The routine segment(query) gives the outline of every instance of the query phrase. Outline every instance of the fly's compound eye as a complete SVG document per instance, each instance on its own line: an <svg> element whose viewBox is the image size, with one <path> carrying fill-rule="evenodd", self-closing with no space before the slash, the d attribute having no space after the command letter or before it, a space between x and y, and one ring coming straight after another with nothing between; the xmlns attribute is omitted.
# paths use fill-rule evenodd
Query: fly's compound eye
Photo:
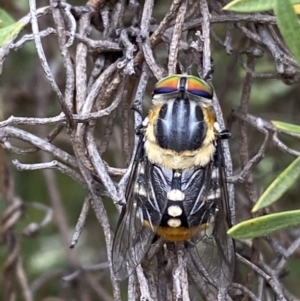
<svg viewBox="0 0 300 301"><path fill-rule="evenodd" d="M173 75L162 79L156 84L154 89L153 92L153 96L158 95L162 95L175 93L179 91L179 88L181 76L179 75Z"/></svg>
<svg viewBox="0 0 300 301"><path fill-rule="evenodd" d="M193 100L197 101L201 101L205 103L209 103L213 96L213 89L208 83L203 80L199 78L194 76L180 75L173 75L162 79L156 85L153 92L153 100L164 99L170 95L178 93L185 93L189 95Z"/></svg>
<svg viewBox="0 0 300 301"><path fill-rule="evenodd" d="M187 76L186 87L186 92L191 95L202 98L208 99L212 99L213 97L213 90L211 86L208 83L201 79L197 77L191 76Z"/></svg>

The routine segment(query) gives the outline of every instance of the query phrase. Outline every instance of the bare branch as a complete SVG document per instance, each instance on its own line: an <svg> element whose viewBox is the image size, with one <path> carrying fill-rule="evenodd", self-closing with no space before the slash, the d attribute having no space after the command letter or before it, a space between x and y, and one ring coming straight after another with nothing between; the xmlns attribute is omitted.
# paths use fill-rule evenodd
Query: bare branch
<svg viewBox="0 0 300 301"><path fill-rule="evenodd" d="M187 0L183 0L178 10L173 31L172 40L170 46L169 58L168 67L168 74L174 74L176 70L177 60L179 42L181 37L183 25L187 8Z"/></svg>
<svg viewBox="0 0 300 301"><path fill-rule="evenodd" d="M202 18L202 28L203 48L203 72L202 77L205 77L211 70L211 61L210 40L210 15L208 7L208 4L206 0L201 0L200 3L200 7Z"/></svg>
<svg viewBox="0 0 300 301"><path fill-rule="evenodd" d="M42 45L41 38L39 34L39 29L37 20L37 16L36 5L35 0L29 0L32 30L34 37L35 44L41 64L47 77L50 84L58 99L63 110L63 111L68 118L68 120L72 120L71 111L70 109L65 102L64 98L58 86L57 85L53 76L45 55Z"/></svg>
<svg viewBox="0 0 300 301"><path fill-rule="evenodd" d="M33 202L29 203L24 204L29 207L33 207L41 211L44 211L45 215L43 219L40 223L32 223L27 226L23 231L23 234L27 236L32 236L36 234L42 228L48 225L53 219L53 211L51 208L40 203L36 203Z"/></svg>
<svg viewBox="0 0 300 301"><path fill-rule="evenodd" d="M73 236L71 241L70 248L74 248L79 238L85 224L85 223L90 206L90 198L88 197L86 197L84 202L82 208L81 212L76 224Z"/></svg>
<svg viewBox="0 0 300 301"><path fill-rule="evenodd" d="M45 141L44 139L39 138L36 136L25 131L12 127L6 126L8 127L1 128L0 131L0 140L4 145L5 148L5 143L7 140L7 138L16 138L27 142L51 154L57 158L75 167L77 167L77 163L74 157L70 155L66 152L62 150L50 143Z"/></svg>

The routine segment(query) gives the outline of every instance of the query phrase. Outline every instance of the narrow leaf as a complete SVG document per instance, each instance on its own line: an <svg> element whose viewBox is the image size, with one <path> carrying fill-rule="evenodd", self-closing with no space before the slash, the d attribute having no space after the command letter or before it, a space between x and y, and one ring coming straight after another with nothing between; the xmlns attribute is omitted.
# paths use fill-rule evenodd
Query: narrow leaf
<svg viewBox="0 0 300 301"><path fill-rule="evenodd" d="M291 133L295 133L300 134L300 126L298 125L287 123L279 121L276 121L274 120L270 122L278 129L283 132Z"/></svg>
<svg viewBox="0 0 300 301"><path fill-rule="evenodd" d="M277 177L265 191L261 196L253 208L251 212L255 212L262 208L263 208L277 201L285 192L289 187L295 183L300 174L300 156L295 160Z"/></svg>
<svg viewBox="0 0 300 301"><path fill-rule="evenodd" d="M14 23L15 23L15 21L5 10L1 9L0 10L0 28L3 28Z"/></svg>
<svg viewBox="0 0 300 301"><path fill-rule="evenodd" d="M17 22L15 23L0 29L0 46L2 46L8 42L14 39L24 27L24 23L20 22Z"/></svg>
<svg viewBox="0 0 300 301"><path fill-rule="evenodd" d="M299 64L300 64L300 27L297 16L292 5L292 2L287 0L275 0L274 12L276 16L279 29L289 49Z"/></svg>
<svg viewBox="0 0 300 301"><path fill-rule="evenodd" d="M223 10L228 10L238 12L248 13L255 12L260 12L270 10L273 8L275 0L234 0L223 7Z"/></svg>
<svg viewBox="0 0 300 301"><path fill-rule="evenodd" d="M275 0L234 0L223 7L223 10L235 11L236 12L244 13L261 12L271 10L274 8L275 4ZM297 3L300 3L300 0L290 0L291 3L295 5L294 8L296 13L299 13L300 7L299 9Z"/></svg>
<svg viewBox="0 0 300 301"><path fill-rule="evenodd" d="M295 210L291 211L288 211L277 213L267 215L251 219L240 223L236 225L229 229L227 233L231 236L236 239L248 239L267 235L272 232L292 226L296 226L300 224L300 210Z"/></svg>

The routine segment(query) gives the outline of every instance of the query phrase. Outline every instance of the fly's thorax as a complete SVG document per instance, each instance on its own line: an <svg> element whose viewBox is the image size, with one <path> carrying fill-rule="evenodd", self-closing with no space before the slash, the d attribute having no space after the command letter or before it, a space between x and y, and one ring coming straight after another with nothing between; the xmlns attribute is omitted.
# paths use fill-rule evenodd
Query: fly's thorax
<svg viewBox="0 0 300 301"><path fill-rule="evenodd" d="M204 117L203 111L200 105L193 101L192 101L178 97L176 99L170 100L166 103L162 105L159 111L158 116L154 124L154 133L157 143L161 148L174 150L175 152L192 151L199 149L202 145L206 136L208 125Z"/></svg>
<svg viewBox="0 0 300 301"><path fill-rule="evenodd" d="M145 136L145 150L148 157L151 162L164 166L171 169L184 169L199 165L204 166L208 164L211 160L215 150L213 143L215 136L214 124L216 121L215 115L212 107L205 104L201 104L189 99L175 98L158 104L149 112L147 126Z"/></svg>

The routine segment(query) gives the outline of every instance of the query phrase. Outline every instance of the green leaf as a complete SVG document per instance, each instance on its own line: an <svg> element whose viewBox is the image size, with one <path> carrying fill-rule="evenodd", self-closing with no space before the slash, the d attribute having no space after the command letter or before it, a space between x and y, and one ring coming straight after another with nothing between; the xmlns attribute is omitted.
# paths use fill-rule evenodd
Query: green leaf
<svg viewBox="0 0 300 301"><path fill-rule="evenodd" d="M12 16L9 15L5 10L1 9L0 10L0 28L3 28L14 23L15 23L15 21Z"/></svg>
<svg viewBox="0 0 300 301"><path fill-rule="evenodd" d="M296 226L300 224L300 210L295 210L291 211L288 211L277 213L267 215L251 219L240 223L234 226L227 231L229 235L236 239L246 239L258 237L267 235L275 231L292 226Z"/></svg>
<svg viewBox="0 0 300 301"><path fill-rule="evenodd" d="M298 125L287 123L279 121L276 121L274 120L270 122L278 129L283 132L290 133L295 133L300 134L300 126Z"/></svg>
<svg viewBox="0 0 300 301"><path fill-rule="evenodd" d="M223 10L228 10L238 12L248 13L255 12L260 12L270 10L274 7L275 3L275 0L234 0L223 7Z"/></svg>
<svg viewBox="0 0 300 301"><path fill-rule="evenodd" d="M8 42L14 39L19 33L23 28L26 25L20 21L0 29L0 46L2 46Z"/></svg>
<svg viewBox="0 0 300 301"><path fill-rule="evenodd" d="M283 0L275 0L274 12L276 16L279 29L289 49L294 56L298 63L300 64L300 27L297 16L292 5L291 1Z"/></svg>
<svg viewBox="0 0 300 301"><path fill-rule="evenodd" d="M276 0L234 0L223 7L223 10L228 10L243 13L261 12L271 10L274 8ZM290 0L290 3L294 5L300 3L300 0Z"/></svg>
<svg viewBox="0 0 300 301"><path fill-rule="evenodd" d="M296 181L300 174L300 156L295 160L277 177L265 191L261 196L253 208L251 212L255 212L262 208L263 208L277 201L294 182Z"/></svg>
<svg viewBox="0 0 300 301"><path fill-rule="evenodd" d="M300 0L234 0L228 4L222 9L226 10L230 10L238 12L259 12L268 10L273 9L276 17L278 26L281 33L288 47L295 58L300 65L300 24L299 26L297 15L294 9L293 4L297 8L296 4L300 4Z"/></svg>
<svg viewBox="0 0 300 301"><path fill-rule="evenodd" d="M300 3L300 0L290 0L290 3L294 6L295 6Z"/></svg>

